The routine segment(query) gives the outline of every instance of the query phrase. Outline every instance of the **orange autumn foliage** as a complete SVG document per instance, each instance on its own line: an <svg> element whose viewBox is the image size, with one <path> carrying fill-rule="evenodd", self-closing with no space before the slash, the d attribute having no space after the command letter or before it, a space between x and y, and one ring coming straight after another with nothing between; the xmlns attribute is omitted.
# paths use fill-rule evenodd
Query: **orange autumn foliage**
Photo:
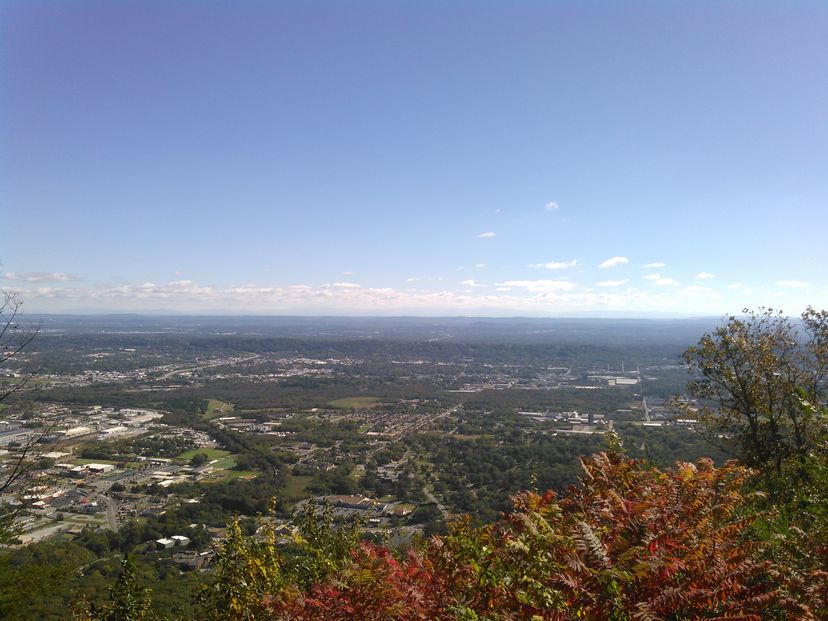
<svg viewBox="0 0 828 621"><path fill-rule="evenodd" d="M514 509L494 525L474 529L466 519L455 524L448 535L431 539L420 549L398 557L383 547L363 543L351 552L350 565L305 589L289 585L265 599L272 618L323 621L367 620L512 619L577 619L592 620L821 618L825 604L816 590L812 600L795 597L798 584L811 585L825 576L797 582L796 574L762 559L760 542L752 539L748 527L755 516L743 513L747 500L741 491L751 472L733 462L717 469L710 460L679 464L670 471L661 471L612 451L583 459L584 474L581 487L572 487L560 500L553 494L522 493L514 498Z"/></svg>

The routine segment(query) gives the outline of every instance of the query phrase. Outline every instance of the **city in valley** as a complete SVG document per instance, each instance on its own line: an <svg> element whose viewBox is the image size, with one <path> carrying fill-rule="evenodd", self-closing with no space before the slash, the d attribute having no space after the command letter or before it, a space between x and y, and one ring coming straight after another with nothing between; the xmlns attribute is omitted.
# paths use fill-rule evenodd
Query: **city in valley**
<svg viewBox="0 0 828 621"><path fill-rule="evenodd" d="M529 486L561 490L579 478L578 457L604 447L607 430L615 430L632 452L665 463L711 453L711 446L669 406L689 378L679 355L699 330L698 321L564 320L337 320L324 325L313 319L108 318L33 317L40 325L36 339L1 372L4 386L20 386L0 409L0 457L9 469L22 457L33 458L33 482L22 499L7 497L3 501L28 503L17 517L17 546L45 540L90 542L99 539L136 549L145 563L198 572L208 571L229 519L237 514L253 528L256 517L267 514L289 541L292 519L310 503L331 508L335 520L359 520L365 534L400 543L441 531L453 516L469 514L477 521L491 520L510 505L510 495Z"/></svg>

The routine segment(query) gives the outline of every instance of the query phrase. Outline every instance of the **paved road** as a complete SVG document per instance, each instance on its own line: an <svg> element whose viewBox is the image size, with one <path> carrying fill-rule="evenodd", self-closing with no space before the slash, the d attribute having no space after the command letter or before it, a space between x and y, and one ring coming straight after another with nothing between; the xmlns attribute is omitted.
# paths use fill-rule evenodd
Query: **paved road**
<svg viewBox="0 0 828 621"><path fill-rule="evenodd" d="M106 496L101 496L101 498L106 505L106 514L107 524L109 525L110 529L116 532L118 531L118 525L117 510L118 506L115 500Z"/></svg>
<svg viewBox="0 0 828 621"><path fill-rule="evenodd" d="M158 380L164 380L180 373L208 368L223 366L230 366L238 364L259 358L260 354L254 354L244 358L232 361L225 361L225 360L201 365L191 366L171 371L159 377Z"/></svg>
<svg viewBox="0 0 828 621"><path fill-rule="evenodd" d="M446 519L450 516L445 506L441 503L439 501L427 487L423 487L423 492L427 499L431 502L435 504L441 513L443 518Z"/></svg>

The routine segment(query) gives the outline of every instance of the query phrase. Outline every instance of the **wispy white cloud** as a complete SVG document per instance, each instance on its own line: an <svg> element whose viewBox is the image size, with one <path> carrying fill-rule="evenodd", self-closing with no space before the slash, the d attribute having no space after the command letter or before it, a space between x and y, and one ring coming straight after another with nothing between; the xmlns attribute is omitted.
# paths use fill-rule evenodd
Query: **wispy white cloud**
<svg viewBox="0 0 828 621"><path fill-rule="evenodd" d="M709 287L698 285L691 285L680 290L679 294L687 298L693 299L695 301L714 302L722 299L722 296Z"/></svg>
<svg viewBox="0 0 828 621"><path fill-rule="evenodd" d="M6 272L1 275L4 280L17 282L32 283L64 282L81 281L80 277L71 274L58 272L26 272L22 273L10 272Z"/></svg>
<svg viewBox="0 0 828 621"><path fill-rule="evenodd" d="M485 268L487 267L485 263L478 263L473 267L480 269Z"/></svg>
<svg viewBox="0 0 828 621"><path fill-rule="evenodd" d="M699 272L695 277L696 280L708 280L716 278L714 274L706 272Z"/></svg>
<svg viewBox="0 0 828 621"><path fill-rule="evenodd" d="M429 282L433 283L438 282L445 282L449 280L448 278L441 276L411 276L413 277L406 278L404 282L410 283L425 282Z"/></svg>
<svg viewBox="0 0 828 621"><path fill-rule="evenodd" d="M512 280L496 284L500 287L521 288L531 292L540 293L544 293L564 291L571 291L578 288L578 284L565 280L556 280L541 279L537 280Z"/></svg>
<svg viewBox="0 0 828 621"><path fill-rule="evenodd" d="M473 314L514 316L520 314L545 316L563 313L602 310L614 311L721 312L716 293L698 285L686 288L683 292L668 286L639 289L621 279L602 281L595 286L586 287L565 278L555 279L517 279L498 282L486 287L471 278L452 286L447 283L431 288L414 288L368 287L345 281L314 285L310 284L270 285L253 283L224 286L205 285L191 280L177 280L166 283L149 282L134 284L103 282L95 284L58 283L54 284L20 283L19 287L30 312L69 312L95 309L101 312L164 310L201 313L326 314ZM678 284L671 279L661 279L661 285ZM435 277L413 277L430 283Z"/></svg>
<svg viewBox="0 0 828 621"><path fill-rule="evenodd" d="M599 266L599 268L609 268L614 267L618 265L625 264L629 263L629 258L622 256L616 256L602 262Z"/></svg>
<svg viewBox="0 0 828 621"><path fill-rule="evenodd" d="M654 281L654 284L661 286L675 286L680 284L672 278L661 278Z"/></svg>
<svg viewBox="0 0 828 621"><path fill-rule="evenodd" d="M812 283L795 280L777 280L774 284L778 286L789 288L803 288L810 287Z"/></svg>
<svg viewBox="0 0 828 621"><path fill-rule="evenodd" d="M344 271L340 273L342 274L340 275L347 276L352 276L354 273L351 271Z"/></svg>
<svg viewBox="0 0 828 621"><path fill-rule="evenodd" d="M577 262L577 259L574 259L570 261L553 261L542 263L530 264L529 267L534 268L540 268L552 270L567 269L576 266Z"/></svg>
<svg viewBox="0 0 828 621"><path fill-rule="evenodd" d="M478 238L492 238L496 236L495 232L488 231L490 232L484 232L478 235Z"/></svg>
<svg viewBox="0 0 828 621"><path fill-rule="evenodd" d="M734 283L727 286L727 288L731 290L736 290L741 288L744 286L740 283Z"/></svg>
<svg viewBox="0 0 828 621"><path fill-rule="evenodd" d="M666 267L666 264L662 262L654 262L646 264L645 263L644 267L649 269L660 268Z"/></svg>
<svg viewBox="0 0 828 621"><path fill-rule="evenodd" d="M555 211L559 209L559 204L554 201L550 201L545 204L545 209L548 211Z"/></svg>
<svg viewBox="0 0 828 621"><path fill-rule="evenodd" d="M660 274L656 273L652 273L647 275L643 277L645 280L658 280L662 278Z"/></svg>

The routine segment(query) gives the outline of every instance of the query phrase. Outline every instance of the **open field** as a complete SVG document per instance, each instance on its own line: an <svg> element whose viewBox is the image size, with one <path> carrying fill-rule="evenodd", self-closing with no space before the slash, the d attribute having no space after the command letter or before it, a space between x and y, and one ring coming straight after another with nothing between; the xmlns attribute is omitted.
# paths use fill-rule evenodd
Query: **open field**
<svg viewBox="0 0 828 621"><path fill-rule="evenodd" d="M337 399L328 403L328 405L335 408L346 409L368 408L375 407L382 399L375 397L358 397L349 397Z"/></svg>
<svg viewBox="0 0 828 621"><path fill-rule="evenodd" d="M225 470L233 468L237 464L236 455L227 454L227 456L219 459L213 465L214 470Z"/></svg>
<svg viewBox="0 0 828 621"><path fill-rule="evenodd" d="M236 478L249 479L253 479L257 477L261 473L257 471L224 470L219 473L221 476L222 474L223 480L235 479Z"/></svg>
<svg viewBox="0 0 828 621"><path fill-rule="evenodd" d="M118 461L102 459L84 458L76 457L78 458L72 458L72 462L82 465L85 464L101 464L116 465L121 462Z"/></svg>
<svg viewBox="0 0 828 621"><path fill-rule="evenodd" d="M229 469L218 469L214 471L201 480L200 483L213 484L235 479L253 479L260 475L261 473L257 471L244 471L234 470L227 468Z"/></svg>
<svg viewBox="0 0 828 621"><path fill-rule="evenodd" d="M308 475L288 475L284 492L286 498L299 498L304 496L306 487L315 477Z"/></svg>
<svg viewBox="0 0 828 621"><path fill-rule="evenodd" d="M235 407L231 404L215 399L209 399L207 409L203 417L208 420L232 413Z"/></svg>
<svg viewBox="0 0 828 621"><path fill-rule="evenodd" d="M211 448L196 448L187 451L179 455L176 459L188 461L197 454L206 454L210 460L221 459L231 454L229 451Z"/></svg>

